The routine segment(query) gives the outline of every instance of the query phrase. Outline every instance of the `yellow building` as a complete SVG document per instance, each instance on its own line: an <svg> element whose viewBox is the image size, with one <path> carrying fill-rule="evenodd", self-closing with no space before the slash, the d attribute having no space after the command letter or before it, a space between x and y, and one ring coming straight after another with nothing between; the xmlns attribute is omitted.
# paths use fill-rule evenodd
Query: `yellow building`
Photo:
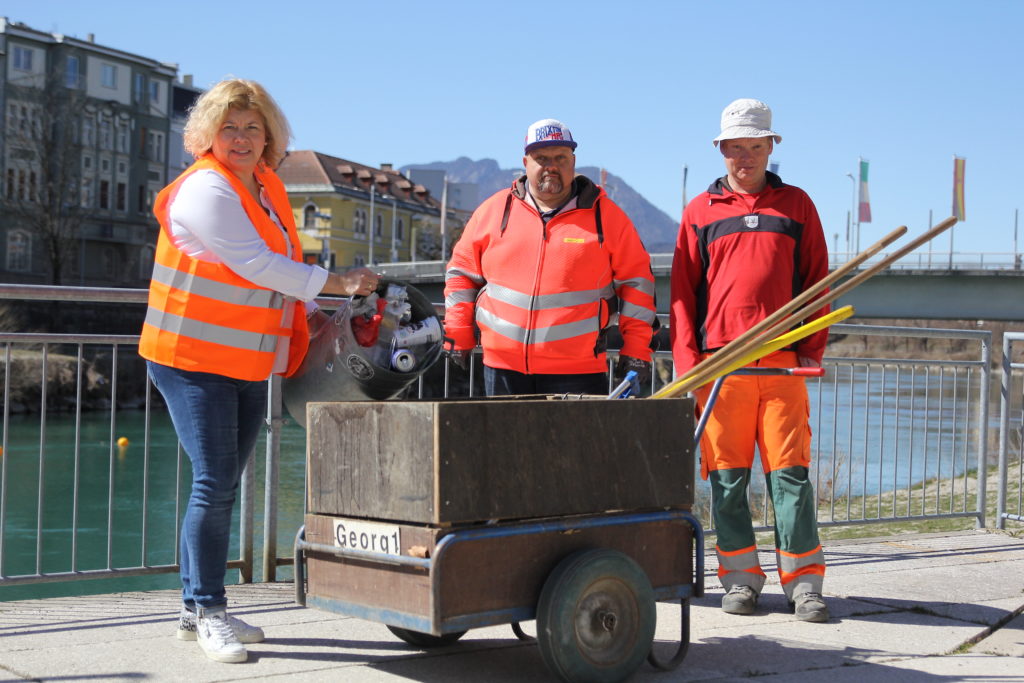
<svg viewBox="0 0 1024 683"><path fill-rule="evenodd" d="M439 257L433 254L416 253L412 245L435 242L440 231L441 204L423 185L417 185L387 164L375 168L310 150L291 151L276 171L286 186L302 242L305 262L319 263L333 269L387 262L424 260ZM450 211L445 231L452 235L463 223ZM424 231L433 234L430 239L422 240Z"/></svg>

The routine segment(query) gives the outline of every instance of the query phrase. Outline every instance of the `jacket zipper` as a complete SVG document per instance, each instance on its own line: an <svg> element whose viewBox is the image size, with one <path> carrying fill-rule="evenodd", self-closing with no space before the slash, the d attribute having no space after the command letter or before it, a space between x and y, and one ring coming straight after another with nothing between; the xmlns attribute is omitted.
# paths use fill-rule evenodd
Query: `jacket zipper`
<svg viewBox="0 0 1024 683"><path fill-rule="evenodd" d="M545 254L548 234L547 227L543 219L538 212L537 216L540 221L542 230L542 240L541 247L539 251L535 271L535 278L532 291L530 306L528 310L527 327L526 333L524 337L524 364L525 374L529 374L530 364L530 343L534 321L534 303L539 291L539 286L542 274L541 272Z"/></svg>

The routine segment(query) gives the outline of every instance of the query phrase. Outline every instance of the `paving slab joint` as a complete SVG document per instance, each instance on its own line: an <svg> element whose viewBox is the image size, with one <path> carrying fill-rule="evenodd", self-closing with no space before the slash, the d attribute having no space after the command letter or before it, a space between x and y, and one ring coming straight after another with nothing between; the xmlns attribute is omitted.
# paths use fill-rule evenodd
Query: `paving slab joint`
<svg viewBox="0 0 1024 683"><path fill-rule="evenodd" d="M963 654L968 652L976 645L990 636L1017 617L1024 613L1024 605L1021 605L993 624L987 627L973 637L968 639L945 654Z"/></svg>

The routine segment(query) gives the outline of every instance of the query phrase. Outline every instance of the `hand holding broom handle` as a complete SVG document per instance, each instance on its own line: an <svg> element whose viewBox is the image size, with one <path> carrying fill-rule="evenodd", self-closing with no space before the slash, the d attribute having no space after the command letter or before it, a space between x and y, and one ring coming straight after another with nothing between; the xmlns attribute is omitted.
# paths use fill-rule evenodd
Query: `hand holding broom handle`
<svg viewBox="0 0 1024 683"><path fill-rule="evenodd" d="M876 274L915 249L948 229L958 221L951 216L909 243L822 296L825 289L905 233L905 226L896 229L818 282L704 361L698 364L682 377L663 388L652 397L660 398L681 395L706 383L722 368L753 349L774 335L791 327Z"/></svg>

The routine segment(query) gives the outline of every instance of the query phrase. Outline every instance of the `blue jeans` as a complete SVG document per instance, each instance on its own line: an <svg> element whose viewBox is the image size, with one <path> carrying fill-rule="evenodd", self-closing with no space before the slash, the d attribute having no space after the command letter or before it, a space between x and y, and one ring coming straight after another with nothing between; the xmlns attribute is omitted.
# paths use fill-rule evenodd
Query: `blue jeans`
<svg viewBox="0 0 1024 683"><path fill-rule="evenodd" d="M494 368L484 365L485 392L487 396L549 394L584 394L607 395L609 391L607 373L579 374L525 374L510 370Z"/></svg>
<svg viewBox="0 0 1024 683"><path fill-rule="evenodd" d="M182 524L180 550L180 571L183 603L190 609L219 607L226 604L224 584L230 537L231 516L242 471L254 448L266 411L267 381L243 381L215 374L181 370L147 361L149 376L164 398L178 437L192 464L192 489Z"/></svg>

